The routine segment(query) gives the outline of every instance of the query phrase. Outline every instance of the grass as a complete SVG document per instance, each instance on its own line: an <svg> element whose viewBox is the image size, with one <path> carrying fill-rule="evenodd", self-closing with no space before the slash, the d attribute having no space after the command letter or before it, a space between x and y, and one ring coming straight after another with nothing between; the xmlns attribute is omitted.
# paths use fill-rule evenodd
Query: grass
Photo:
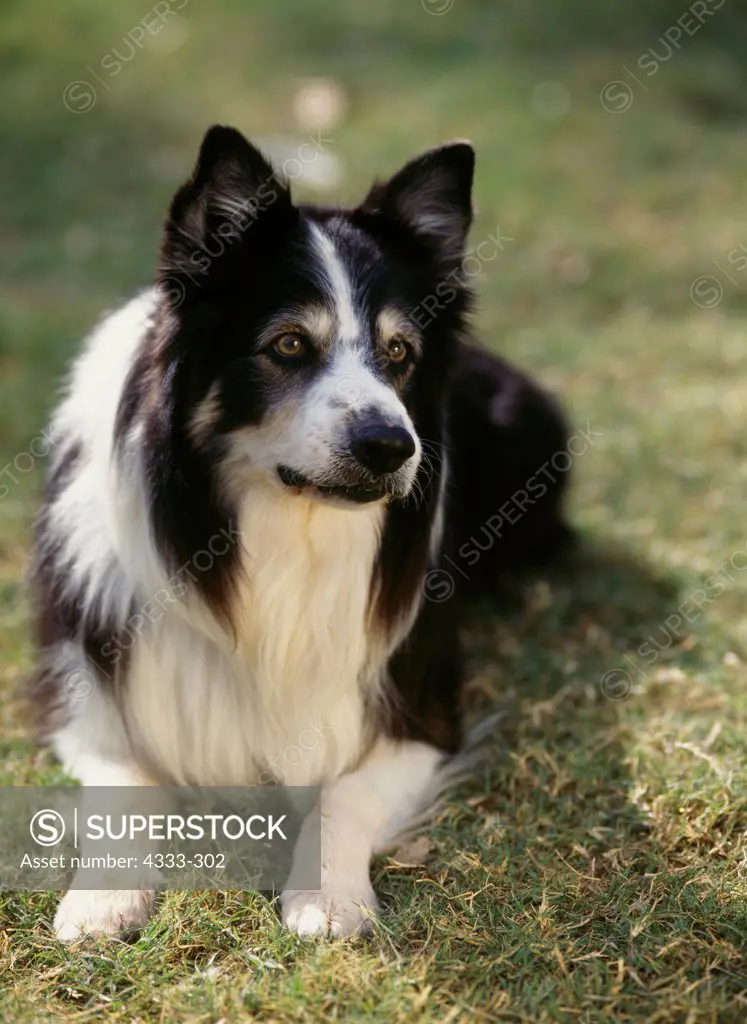
<svg viewBox="0 0 747 1024"><path fill-rule="evenodd" d="M0 333L0 464L12 463L41 432L64 364L95 317L149 279L167 197L189 168L203 127L220 119L257 136L300 133L291 106L299 78L328 75L346 92L347 115L328 135L346 173L338 195L349 200L416 150L450 137L472 137L479 153L475 245L496 229L512 239L480 275L479 334L562 393L576 423L602 434L576 464L571 515L584 536L584 553L542 577L523 582L508 611L480 608L466 634L471 661L470 710L501 711L483 773L451 796L416 857L380 857L374 881L388 908L371 942L308 944L282 932L269 902L251 893L170 893L138 941L61 949L49 931L57 896L45 893L0 893L0 1019L13 1022L424 1021L732 1022L747 1020L747 627L743 568L747 384L743 370L747 278L728 255L746 240L743 78L726 56L741 24L736 8L720 11L633 92L627 113L607 113L598 99L605 82L622 78L682 12L670 3L654 4L656 13L600 18L580 3L502 7L460 0L443 16L429 15L420 3L190 3L114 77L104 78L91 111L75 115L62 105L64 87L89 75L146 13L134 5L72 0L55 12L8 0L0 38L2 207ZM7 784L58 780L60 771L31 742L10 695L32 661L23 575L44 458L33 458L0 502L0 780ZM709 309L691 301L691 284L703 274L719 278L724 298ZM698 610L692 594L704 587L711 600Z"/></svg>

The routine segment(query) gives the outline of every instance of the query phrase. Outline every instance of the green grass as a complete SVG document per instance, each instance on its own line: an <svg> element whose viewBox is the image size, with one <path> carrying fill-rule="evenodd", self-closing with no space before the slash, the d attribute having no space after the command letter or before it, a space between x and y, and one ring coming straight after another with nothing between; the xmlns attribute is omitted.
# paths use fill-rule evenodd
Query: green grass
<svg viewBox="0 0 747 1024"><path fill-rule="evenodd" d="M13 461L43 429L60 373L94 317L149 279L168 196L190 167L202 130L215 120L233 123L251 135L298 134L291 106L299 78L328 75L345 90L348 110L329 147L347 169L338 196L348 200L415 151L450 137L472 137L478 149L476 244L496 229L513 239L480 279L479 334L563 394L574 421L603 434L577 463L571 513L585 539L586 553L542 578L525 582L511 612L481 608L466 633L471 662L469 712L501 711L485 769L450 798L428 836L424 862L408 868L389 856L376 861L375 885L388 907L371 942L312 944L283 933L268 901L250 893L170 893L138 941L62 949L49 931L57 896L44 893L0 893L0 1019L13 1022L424 1021L732 1022L747 1020L747 573L731 567L722 592L698 614L686 600L747 543L744 497L747 480L747 276L729 263L729 253L747 240L744 79L725 54L744 40L736 6L725 7L634 93L629 111L610 115L598 101L603 85L624 75L683 11L674 4L639 5L635 15L609 0L603 17L585 3L497 5L460 0L438 18L413 2L192 2L104 88L87 114L69 113L61 101L66 84L83 78L147 12L135 5L73 0L55 9L7 0L0 40L3 283L0 287L0 465ZM60 772L31 742L10 695L32 661L23 577L43 458L0 501L0 780L7 784L57 780ZM725 295L715 308L698 308L689 298L692 281L709 273L721 278Z"/></svg>

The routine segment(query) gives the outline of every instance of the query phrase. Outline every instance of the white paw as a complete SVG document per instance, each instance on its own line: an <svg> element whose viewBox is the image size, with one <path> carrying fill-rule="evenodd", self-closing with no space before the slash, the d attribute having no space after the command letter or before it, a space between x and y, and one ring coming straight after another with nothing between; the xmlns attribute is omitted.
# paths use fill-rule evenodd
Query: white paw
<svg viewBox="0 0 747 1024"><path fill-rule="evenodd" d="M57 937L63 942L72 942L86 935L98 935L115 936L144 927L150 915L155 897L154 890L81 890L69 890L61 902L55 915L54 926Z"/></svg>
<svg viewBox="0 0 747 1024"><path fill-rule="evenodd" d="M321 890L287 890L281 897L283 923L291 930L304 937L344 937L356 934L367 935L372 932L372 920L378 908L375 894L369 884L356 894Z"/></svg>

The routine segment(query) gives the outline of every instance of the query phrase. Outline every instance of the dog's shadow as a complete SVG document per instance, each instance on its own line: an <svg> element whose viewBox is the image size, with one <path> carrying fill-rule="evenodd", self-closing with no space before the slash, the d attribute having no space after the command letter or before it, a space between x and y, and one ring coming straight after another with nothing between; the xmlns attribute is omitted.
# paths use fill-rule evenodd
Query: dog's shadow
<svg viewBox="0 0 747 1024"><path fill-rule="evenodd" d="M687 624L681 621L676 631L671 628L672 616L682 598L677 580L655 574L652 569L621 548L594 546L580 541L542 570L525 574L517 580L499 580L492 598L473 605L464 638L469 667L466 709L468 719L486 708L479 698L480 691L500 705L516 697L531 700L553 699L561 691L590 687L604 699L598 709L603 720L610 706L632 698L641 679L649 676L647 665L655 664L657 669L681 657L688 644Z"/></svg>
<svg viewBox="0 0 747 1024"><path fill-rule="evenodd" d="M660 878L668 899L675 890L687 903L686 877L674 870L676 860L636 792L642 773L630 770L639 728L646 728L644 702L667 698L667 688L678 685L679 673L705 667L708 653L688 624L671 629L672 618L684 596L679 581L658 574L624 550L580 544L549 568L499 589L494 600L475 606L463 635L469 664L465 714L475 736L483 732L478 772L454 793L429 836L432 851L424 858L422 872L440 863L449 865L443 878L476 872L492 880L479 900L488 930L503 931L502 914L511 914L512 892L552 890L565 892L580 917L586 891L590 908L603 894L625 888L631 903L642 903L652 877ZM410 903L396 857L379 874L381 887L395 897L391 905ZM715 933L728 934L730 907L715 901L692 911ZM505 876L510 880L504 901L495 897ZM639 650L644 645L656 658L642 660ZM639 700L642 718L630 707Z"/></svg>

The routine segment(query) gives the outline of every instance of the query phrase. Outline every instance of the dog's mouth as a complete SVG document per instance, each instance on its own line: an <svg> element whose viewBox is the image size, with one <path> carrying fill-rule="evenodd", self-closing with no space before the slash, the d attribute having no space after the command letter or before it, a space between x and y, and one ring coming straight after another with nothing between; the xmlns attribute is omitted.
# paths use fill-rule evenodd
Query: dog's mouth
<svg viewBox="0 0 747 1024"><path fill-rule="evenodd" d="M323 498L335 499L360 504L365 504L380 500L387 496L388 492L383 486L373 487L359 484L349 485L323 485L317 484L298 471L282 465L277 467L278 476L285 486L299 492L306 491L314 493Z"/></svg>

